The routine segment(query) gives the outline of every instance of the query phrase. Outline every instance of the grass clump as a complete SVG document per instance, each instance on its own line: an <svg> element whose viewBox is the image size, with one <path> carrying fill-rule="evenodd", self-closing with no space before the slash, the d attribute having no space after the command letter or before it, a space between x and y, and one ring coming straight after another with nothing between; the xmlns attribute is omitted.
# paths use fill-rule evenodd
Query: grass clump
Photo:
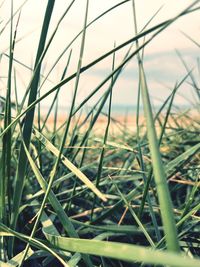
<svg viewBox="0 0 200 267"><path fill-rule="evenodd" d="M5 266L162 266L200 266L199 253L199 181L200 152L199 128L199 90L194 73L177 52L187 73L175 85L170 94L159 108L153 109L145 67L145 50L152 41L180 18L199 11L199 1L195 1L176 16L150 28L150 24L159 11L154 14L140 33L137 28L136 9L135 1L121 1L91 21L88 20L90 1L85 1L84 19L82 29L70 42L56 59L46 75L43 69L48 54L53 45L61 24L76 4L74 0L69 3L54 29L51 24L56 6L56 1L48 1L45 12L33 69L15 58L15 47L18 42L17 36L20 25L20 17L27 0L15 11L11 0L11 12L9 21L1 28L1 35L6 29L10 32L9 53L1 51L1 57L8 58L6 93L0 99L1 103L0 132L1 141L0 192L0 265ZM135 32L132 38L119 45L114 44L114 48L83 66L88 31L90 27L112 12L132 2ZM135 57L138 64L138 97L135 120L136 125L134 129L128 126L128 117L122 121L112 116L113 90L124 69ZM110 57L110 72L97 86L78 103L81 77L87 71L93 70L97 64ZM181 87L188 82L194 94L194 100L187 106L187 110L182 110L174 104L175 96L181 92ZM43 93L41 88L51 82L50 75L67 51L69 55L59 81ZM23 96L19 97L20 93L16 64L22 65L31 71L31 78ZM70 106L66 112L66 117L60 121L61 113L59 103L63 88L71 84L73 89ZM76 69L72 74L68 74L73 54L73 48L78 40L80 36L80 44ZM42 103L54 93L53 97L46 113L42 114ZM117 63L116 54L124 48L128 49L121 62ZM89 108L87 103L99 93L97 101ZM200 46L192 38L186 35L194 44ZM143 108L144 116L140 114Z"/></svg>

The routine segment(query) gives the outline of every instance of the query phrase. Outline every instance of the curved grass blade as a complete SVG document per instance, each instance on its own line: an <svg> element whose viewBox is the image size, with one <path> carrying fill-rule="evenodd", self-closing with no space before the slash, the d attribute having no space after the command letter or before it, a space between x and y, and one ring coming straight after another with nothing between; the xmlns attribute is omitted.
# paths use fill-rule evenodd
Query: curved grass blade
<svg viewBox="0 0 200 267"><path fill-rule="evenodd" d="M99 223L105 219L116 210L120 208L124 203L124 202L121 198L112 208L107 211L106 211L101 215L93 221L92 220L92 224L96 224ZM140 188L143 183L142 181L138 186L129 192L125 197L128 202L132 200L138 193L138 189Z"/></svg>
<svg viewBox="0 0 200 267"><path fill-rule="evenodd" d="M84 23L84 28L81 46L80 51L80 55L78 63L78 69L77 69L75 85L74 95L70 112L67 124L62 140L61 144L60 149L57 156L56 161L50 176L48 186L45 193L41 206L39 210L38 215L31 234L31 238L34 235L37 228L43 211L45 206L45 204L51 190L51 189L60 160L62 155L62 151L65 143L70 123L71 117L71 113L72 113L75 101L78 88L79 81L80 75L80 71L82 63L82 59L83 55L85 41L86 27L88 11L89 4L89 0L87 0L86 5L86 9ZM71 162L66 159L63 160L68 163L68 168L73 169L77 173L79 178L81 176L82 179L86 178L80 175L83 173L79 173L79 170L74 168L75 167ZM22 265L29 247L27 244L24 256L20 265L21 266ZM91 265L91 263L88 257L84 257L86 264ZM36 68L36 74L39 69L39 64ZM24 148L25 149L26 147L26 142ZM74 1L70 2L73 3L73 2Z"/></svg>
<svg viewBox="0 0 200 267"><path fill-rule="evenodd" d="M115 73L119 70L133 57L141 50L150 42L162 31L166 28L172 23L180 17L192 12L199 10L199 6L198 8L190 9L188 9L192 7L199 1L196 1L192 4L177 16L169 20L167 20L153 27L142 33L141 33L127 41L115 48L115 49L111 50L97 59L93 61L84 67L80 68L80 73L83 73L94 65L101 61L116 51L133 42L141 38L158 29L160 29L147 41L137 50L135 51L121 64L103 81L99 87L103 86ZM59 83L42 96L40 97L36 100L30 105L20 114L16 117L14 121L0 134L0 137L4 135L9 128L10 127L14 124L25 114L30 110L34 108L34 106L56 90L71 80L76 77L76 73L75 73L70 76L66 78ZM76 110L74 113L77 113L77 108Z"/></svg>
<svg viewBox="0 0 200 267"><path fill-rule="evenodd" d="M12 265L12 267L16 266L17 267L19 264L23 256L24 252L25 251L23 251L19 253L12 258L8 261L5 263L7 264L11 267ZM25 258L27 258L31 257L34 253L34 252L30 247L27 253L27 257Z"/></svg>
<svg viewBox="0 0 200 267"><path fill-rule="evenodd" d="M153 250L148 248L134 245L112 242L101 241L93 240L79 239L60 237L53 235L49 233L45 233L51 245L55 248L61 249L69 251L73 251L106 257L110 257L116 259L132 262L140 262L148 264L152 264L169 265L177 267L189 267L187 266L199 267L200 263L199 259L193 259L188 257L183 254L177 254L170 252L165 252L157 250Z"/></svg>
<svg viewBox="0 0 200 267"><path fill-rule="evenodd" d="M27 162L26 154L24 150L24 147L21 143L17 172L16 184L14 193L13 202L14 203L12 211L11 222L11 227L15 229L16 227L18 217L18 213L22 195L24 184L25 175ZM35 67L44 49L45 42L50 22L51 17L53 10L55 1L53 0L48 2L44 19L38 48L35 63ZM23 138L27 147L29 147L31 136L31 132L33 123L34 113L35 106L34 105L33 109L26 113L26 114L23 131ZM37 91L40 77L40 73L41 63L39 67L38 67L30 88L31 88L30 91L28 105L31 105L35 100L37 95Z"/></svg>
<svg viewBox="0 0 200 267"><path fill-rule="evenodd" d="M43 229L47 229L47 232L50 232L56 235L60 235L56 227L55 227L51 218L47 216L46 212L44 210L43 212L40 219L41 223L42 223ZM68 252L62 252L62 255L67 257L66 258L66 259L71 258L76 258L77 260L76 262L77 264L79 260L80 262L81 257L80 253L75 253L72 257L72 254ZM46 262L48 261L48 265L52 259L52 256L49 256L49 257L45 259L45 263ZM71 266L68 261L69 266L72 267L73 265ZM38 203L39 205L39 202Z"/></svg>
<svg viewBox="0 0 200 267"><path fill-rule="evenodd" d="M48 196L50 202L65 230L71 237L77 237L78 239L78 235L75 229L69 219L63 208L60 203L57 199L52 190L50 189ZM36 177L38 181L38 182L45 193L45 196L49 185L47 183L41 174L30 155L24 143L23 141L23 143L25 152L29 162ZM39 219L40 219L38 215L37 218L37 220L32 231L31 238L32 238L36 230ZM87 256L83 255L82 257L88 266L92 266L91 265L89 258ZM40 209L41 213L40 218L42 215L42 213L43 209L44 208ZM28 251L28 247L27 247L25 252L27 252ZM50 229L52 230L53 228L51 227ZM24 259L23 257L22 261L22 263ZM54 232L56 232L55 230L54 228ZM44 203L44 198L43 201Z"/></svg>
<svg viewBox="0 0 200 267"><path fill-rule="evenodd" d="M132 216L142 231L144 235L148 241L150 245L154 248L155 248L155 245L152 239L148 233L140 220L134 211L129 203L119 189L117 185L114 181L113 179L112 181L117 190L120 195L121 198L130 211Z"/></svg>
<svg viewBox="0 0 200 267"><path fill-rule="evenodd" d="M65 267L69 267L63 259L52 249L47 245L43 243L39 240L30 237L15 231L8 227L2 223L0 221L0 235L4 236L8 236L15 237L25 242L26 242L35 247L46 251L53 255L56 259L57 258L60 263Z"/></svg>
<svg viewBox="0 0 200 267"><path fill-rule="evenodd" d="M139 39L156 30L159 29L151 38L142 45L140 46L139 50L134 51L125 61L121 64L103 81L101 86L103 85L120 69L132 58L142 49L150 42L154 39L154 37L168 26L177 19L182 16L194 11L198 10L199 8L192 10L186 10L184 11L176 17L170 20L168 20L153 27L142 33L141 33L120 45L107 53L103 55L99 58L93 61L87 65L81 68L80 73L84 72L96 64L112 54L116 51L119 50L129 44L134 42ZM19 119L29 111L32 109L34 109L35 105L44 99L59 88L71 80L76 77L76 72L71 75L60 82L54 87L52 88L46 93L33 102L20 114L16 117L6 129L4 129L0 135L1 138L15 123L19 121ZM199 1L195 1L195 3L197 2Z"/></svg>
<svg viewBox="0 0 200 267"><path fill-rule="evenodd" d="M11 18L6 22L4 26L0 31L0 35L3 33L6 28L11 22L11 20L18 14L16 13L20 13L22 9L22 8L26 3L27 2L29 1L27 0L25 0L13 14L12 19Z"/></svg>
<svg viewBox="0 0 200 267"><path fill-rule="evenodd" d="M167 179L164 168L162 162L160 153L158 145L157 137L154 124L153 115L150 101L146 79L142 61L138 52L139 63L138 61L141 87L141 91L144 109L144 114L146 119L147 127L147 133L149 141L149 145L151 154L153 167L156 186L161 209L162 222L163 222L167 245L168 249L172 251L179 251L180 249L178 241L177 231L173 214L172 203L170 196L169 189L167 183ZM195 1L185 9L181 14L185 12L200 1ZM166 28L178 18L179 18L180 14L171 21L164 27ZM159 34L159 32L156 33Z"/></svg>
<svg viewBox="0 0 200 267"><path fill-rule="evenodd" d="M72 163L62 154L61 157L61 162L71 171L90 189L101 199L106 202L106 198L96 187L83 173L80 169L79 169ZM39 139L46 148L46 149L50 151L57 157L58 157L59 153L59 151L44 135L39 132L34 128L33 130L33 134Z"/></svg>
<svg viewBox="0 0 200 267"><path fill-rule="evenodd" d="M166 173L168 177L172 175L185 164L190 160L190 158L194 156L200 149L200 143L199 143L194 146L190 148L180 155L178 156L173 160L169 162L166 166Z"/></svg>

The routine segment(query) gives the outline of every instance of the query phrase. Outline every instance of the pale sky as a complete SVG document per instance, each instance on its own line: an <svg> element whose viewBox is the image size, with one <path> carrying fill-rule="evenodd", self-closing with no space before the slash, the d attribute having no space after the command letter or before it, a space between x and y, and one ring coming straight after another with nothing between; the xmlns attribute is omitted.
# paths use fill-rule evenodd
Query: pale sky
<svg viewBox="0 0 200 267"><path fill-rule="evenodd" d="M175 50L178 50L186 61L190 69L194 68L194 74L199 80L199 75L197 66L197 62L199 55L199 47L186 38L182 32L184 32L200 44L200 15L198 10L196 12L185 16L177 21L152 41L145 49L145 66L150 93L154 98L153 102L157 104L169 95L170 91L167 87L172 89L176 82L180 81L186 73L185 69L176 54ZM128 1L102 18L98 21L86 31L86 42L83 60L83 65L87 64L103 54L113 48L114 42L118 45L133 37L134 31L132 1ZM40 31L47 1L43 0L28 0L22 9L17 35L18 39L22 37L24 38L16 44L15 53L15 58L21 62L31 67L33 64L38 43ZM43 67L43 74L45 75L60 54L72 39L83 27L86 0L76 0L60 27L47 55ZM176 15L194 1L148 0L135 0L136 5L138 28L139 32L160 7L163 7L148 27L149 28L159 23ZM125 105L136 104L137 86L138 82L137 63L135 57L127 66L114 88L113 103ZM109 57L81 76L78 95L78 101L80 101L90 92L109 74L112 63L112 57ZM116 0L90 0L89 8L88 23L104 11L122 1ZM56 67L49 78L52 82L47 82L41 91L41 95L47 90L51 89L59 80L69 54L69 49ZM23 87L27 86L31 76L31 72L15 63L18 78L19 94L21 97L24 91ZM71 1L61 0L56 0L51 25L51 33L60 17ZM69 70L68 75L76 70L81 40L80 36L72 46L72 58ZM60 100L60 105L69 105L74 84L74 80L62 89ZM0 28L1 30L9 18L10 14L10 1L6 0L0 7ZM0 52L8 52L9 42L9 24L1 35ZM7 76L7 64L8 60L4 55L0 63L1 76ZM116 66L120 63L129 46L116 53ZM185 84L180 90L183 95L191 98L190 86ZM5 79L2 77L0 85L0 95L6 87ZM176 96L176 104L185 104L186 102L182 96ZM14 11L25 1L18 0L14 0ZM95 103L100 94L89 103ZM50 102L51 98L47 99L45 105Z"/></svg>

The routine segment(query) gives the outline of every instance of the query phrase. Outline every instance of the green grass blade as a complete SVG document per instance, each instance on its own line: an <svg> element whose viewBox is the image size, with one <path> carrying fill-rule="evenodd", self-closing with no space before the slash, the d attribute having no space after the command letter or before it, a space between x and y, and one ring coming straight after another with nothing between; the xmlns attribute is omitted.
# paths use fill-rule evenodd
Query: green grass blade
<svg viewBox="0 0 200 267"><path fill-rule="evenodd" d="M186 164L190 159L192 157L200 150L200 143L199 143L194 146L186 150L185 152L178 156L173 160L169 162L166 166L166 172L167 176L170 176L174 174L174 172L175 172L183 166L183 164Z"/></svg>
<svg viewBox="0 0 200 267"><path fill-rule="evenodd" d="M162 141L163 135L165 131L165 126L168 120L168 118L171 108L174 98L175 95L177 91L187 78L188 78L189 74L186 74L186 75L175 87L172 92L169 96L164 102L161 107L158 111L155 116L154 121L156 121L156 120L169 101L170 101L167 111L167 113L165 117L165 121L161 130L161 132L159 138L159 139L158 143L160 147L160 145ZM140 210L139 212L140 216L141 216L147 195L149 188L150 183L152 178L153 171L152 167L151 170L149 172L143 193L143 197L142 198ZM171 170L172 169L168 170L171 171Z"/></svg>
<svg viewBox="0 0 200 267"><path fill-rule="evenodd" d="M46 196L48 192L48 197L51 204L60 220L61 224L62 222L63 227L69 235L69 236L74 237L78 237L78 235L72 224L63 209L60 203L57 199L53 192L50 188L49 194L48 191L49 185L42 176L30 155L24 143L25 154L26 153L28 159L34 173L40 185L44 191ZM38 223L42 215L43 209L44 204L41 205L39 216L38 214L36 222L35 224L30 238L32 238L37 228ZM83 258L89 267L91 264L89 258L83 255ZM25 253L26 252L27 253L29 247L27 245ZM46 202L46 201L44 196L43 203ZM22 258L22 263L25 258L26 257ZM52 228L53 227L49 228L52 229Z"/></svg>
<svg viewBox="0 0 200 267"><path fill-rule="evenodd" d="M83 173L80 169L79 169L63 155L61 155L61 162L71 171L90 189L101 199L106 202L106 198L96 187ZM59 150L43 135L35 129L33 129L33 133L43 144L43 145L57 157L58 157L59 153Z"/></svg>
<svg viewBox="0 0 200 267"><path fill-rule="evenodd" d="M108 114L107 123L104 134L103 143L103 144L100 155L98 168L96 180L96 186L98 189L101 176L102 170L104 158L105 150L106 145L109 131L110 124L111 118L111 113L112 97L112 93L114 82L112 76L111 80L111 84L110 86L111 90L109 90L109 94L110 96L109 101ZM94 206L95 208L96 200L96 196L93 201L93 205L91 215L91 219L92 221L93 212ZM115 53L113 54L112 71L114 70L115 58Z"/></svg>
<svg viewBox="0 0 200 267"><path fill-rule="evenodd" d="M18 267L18 265L19 265L24 253L24 251L23 251L19 253L8 261L7 260L7 264L11 267L12 266ZM34 253L34 252L30 247L27 253L27 258L31 257Z"/></svg>
<svg viewBox="0 0 200 267"><path fill-rule="evenodd" d="M147 182L147 178L145 174L145 166L142 154L140 136L139 122L140 102L141 86L141 82L139 78L138 90L137 109L136 125L137 125L137 134L138 154L138 161L142 171L143 171L143 178L145 185ZM148 190L147 192L147 199L149 207L150 213L155 230L155 231L157 239L158 240L162 239L160 233L158 229L158 225L157 220L153 211L153 210L150 197L149 194ZM136 1L132 0L133 12L134 24L135 32L136 36L138 32L136 13L136 9L135 2ZM142 53L142 57L140 57L140 52L138 52L137 58L138 64L139 66L140 58L142 61L143 57L143 55ZM139 41L136 41L136 47L138 50L139 46ZM139 213L139 219L141 216L142 204ZM144 48L142 52L143 53L144 53Z"/></svg>
<svg viewBox="0 0 200 267"><path fill-rule="evenodd" d="M120 69L128 62L141 50L150 42L154 39L154 37L168 26L177 19L182 16L193 11L188 11L183 12L176 17L170 20L168 20L142 33L137 36L132 38L126 42L105 54L99 58L90 63L84 67L81 68L80 73L84 72L104 59L115 52L116 51L133 42L160 28L162 29L157 31L151 38L142 45L140 46L139 50L134 51L125 61L121 64L103 81L101 86L102 86ZM62 81L55 86L46 93L36 100L31 103L23 112L16 117L6 129L4 129L0 135L1 138L15 123L19 121L19 119L29 111L32 109L34 109L35 105L44 99L59 88L71 80L76 77L76 73L73 74Z"/></svg>
<svg viewBox="0 0 200 267"><path fill-rule="evenodd" d="M41 129L42 131L43 129L44 128L49 117L54 105L56 102L57 101L60 90L60 88L58 88L56 92L55 96L52 102L50 107L49 108L48 112L44 120L43 125ZM61 80L63 80L66 75L70 62L71 57L72 53L72 49L69 54L69 55L66 66L64 70L62 75Z"/></svg>
<svg viewBox="0 0 200 267"><path fill-rule="evenodd" d="M101 215L95 219L92 223L92 224L96 224L101 222L105 219L116 210L120 208L122 205L123 207L124 202L121 198L112 208L107 211L106 211ZM130 191L125 197L128 202L132 200L133 198L137 196L138 192L137 191L140 187L142 184L141 182L137 187Z"/></svg>
<svg viewBox="0 0 200 267"><path fill-rule="evenodd" d="M24 150L24 146L22 144L20 151L18 166L16 184L14 194L13 203L14 203L12 212L11 221L11 227L15 229L17 221L19 208L21 200L23 189L26 169L26 165L27 161L26 154ZM53 9L55 1L50 1L47 5L46 12L42 29L37 53L36 57L35 66L37 66L37 63L43 51L46 38ZM29 147L32 127L34 115L34 107L30 112L26 113L26 116L23 131L23 138L27 147ZM40 65L35 72L34 78L30 87L31 88L29 98L28 105L30 105L34 102L36 98L39 80L40 76L40 72L41 64Z"/></svg>
<svg viewBox="0 0 200 267"><path fill-rule="evenodd" d="M10 129L3 138L2 143L3 141L3 151L1 161L1 166L0 197L0 221L1 221L7 224L9 220L10 214L6 214L6 210L10 211L10 207L9 205L7 209L6 207L6 198L10 199L11 196L9 194L10 190L8 190L8 186L11 182L11 148L12 142L11 133L11 129ZM17 31L17 27L19 22L20 14L19 15L14 34L13 33L13 1L11 1L11 17L10 22L11 20L10 27L10 52L8 72L7 90L6 97L5 111L4 122L4 128L6 128L11 122L11 95L12 79L13 61L13 57L15 45ZM6 254L4 250L4 237L0 238L0 259L2 260L6 258Z"/></svg>
<svg viewBox="0 0 200 267"><path fill-rule="evenodd" d="M147 133L149 141L149 145L151 154L155 180L161 211L162 220L166 237L167 246L169 250L174 251L179 251L179 246L177 232L173 213L172 208L172 204L171 200L165 172L162 162L160 153L154 124L152 111L148 92L146 80L142 64L141 62L139 68L140 72L141 90L143 102L145 118L146 118L147 129Z"/></svg>
<svg viewBox="0 0 200 267"><path fill-rule="evenodd" d="M152 239L141 222L136 214L129 203L119 189L115 182L112 179L113 183L117 189L117 190L119 193L121 197L121 198L130 211L134 219L142 231L144 235L148 241L150 245L154 248L155 248L155 245Z"/></svg>
<svg viewBox="0 0 200 267"><path fill-rule="evenodd" d="M57 230L53 224L51 220L46 214L44 211L41 217L41 222L43 226L43 230L44 234L46 232L50 232L58 236L59 234ZM67 255L66 256L71 258L68 262L68 264L70 267L77 266L78 263L81 259L81 254L77 252L78 253L75 253L72 257L71 253L67 252L66 253L65 251L63 255Z"/></svg>
<svg viewBox="0 0 200 267"><path fill-rule="evenodd" d="M149 141L149 145L151 154L153 167L156 186L158 194L159 201L161 209L162 222L163 222L167 245L168 249L172 251L179 251L180 249L178 241L177 231L176 229L174 217L172 209L172 204L168 187L167 183L167 179L164 168L162 162L158 144L154 123L152 110L149 96L146 79L144 71L143 64L138 53L139 63L139 70L141 87L141 91L147 127L147 133ZM167 27L181 15L179 15L171 21L164 27ZM186 11L194 5L198 3L198 1L194 1L186 10Z"/></svg>
<svg viewBox="0 0 200 267"><path fill-rule="evenodd" d="M2 223L0 221L0 235L3 236L8 236L15 237L25 242L27 242L31 245L37 248L47 251L51 254L56 258L58 259L58 260L63 266L68 267L68 266L64 260L56 253L55 253L53 249L49 248L50 247L45 244L44 244L40 241L34 238L29 238L31 237L22 234L13 230Z"/></svg>
<svg viewBox="0 0 200 267"><path fill-rule="evenodd" d="M200 260L192 258L182 255L178 255L174 253L170 252L164 252L134 245L124 244L121 243L100 241L80 239L76 239L61 237L56 236L49 233L45 233L49 240L50 244L60 249L74 251L78 251L82 253L86 253L89 254L102 256L132 262L142 262L148 264L154 264L169 265L177 267L189 267L187 266L199 267L200 263Z"/></svg>

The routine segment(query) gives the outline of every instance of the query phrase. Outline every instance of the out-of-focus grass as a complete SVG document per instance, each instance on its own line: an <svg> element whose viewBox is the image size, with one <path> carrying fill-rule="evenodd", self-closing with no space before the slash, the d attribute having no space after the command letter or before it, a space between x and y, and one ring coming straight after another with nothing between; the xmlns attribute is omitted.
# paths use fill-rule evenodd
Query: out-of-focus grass
<svg viewBox="0 0 200 267"><path fill-rule="evenodd" d="M137 10L132 0L135 26L135 36L121 45L117 45L109 51L86 66L82 66L82 62L88 27L106 15L131 1L122 1L103 13L91 22L88 22L89 0L86 1L83 29L70 43L60 55L44 78L41 69L45 62L45 56L55 37L61 23L76 2L72 0L68 5L49 38L48 34L55 1L48 1L30 84L27 88L22 101L18 101L18 78L15 71L15 47L21 8L15 12L11 7L11 16L0 32L10 30L10 47L6 94L1 99L1 119L0 213L0 265L5 266L151 266L157 265L180 266L200 266L199 234L199 168L200 164L199 115L199 91L197 79L179 54L187 73L180 81L176 82L172 92L157 111L153 112L143 63L145 47L159 34L180 17L192 12L198 12L197 0L175 17L150 28L147 22L144 30L137 35ZM112 118L112 91L124 68L135 56L138 60L138 101L135 131L124 122L118 122L116 118ZM77 105L77 95L81 74L111 55L112 59L110 66L110 74L88 95ZM68 115L62 125L58 125L59 117L59 93L67 83L75 79L72 101ZM49 79L48 75L56 68L58 62L68 49L71 49L60 82L43 95L39 92L40 86ZM195 103L190 105L185 113L174 106L174 98L185 82L189 82L196 94ZM78 36L82 36L76 72L68 76L68 68L71 62L72 46ZM40 105L45 98L55 91L56 93L45 118L41 115ZM84 112L88 101L107 84L107 88L93 107ZM129 45L121 63L116 65L114 53ZM140 125L140 92L142 96L145 121ZM53 126L48 122L48 117L53 117ZM14 29L15 15L19 18ZM95 132L104 125L99 134ZM38 104L37 121L35 113ZM195 45L199 43L190 38ZM149 21L155 18L157 11ZM11 98L13 91L16 98ZM99 123L102 118L105 123ZM140 42L143 37L145 42Z"/></svg>

